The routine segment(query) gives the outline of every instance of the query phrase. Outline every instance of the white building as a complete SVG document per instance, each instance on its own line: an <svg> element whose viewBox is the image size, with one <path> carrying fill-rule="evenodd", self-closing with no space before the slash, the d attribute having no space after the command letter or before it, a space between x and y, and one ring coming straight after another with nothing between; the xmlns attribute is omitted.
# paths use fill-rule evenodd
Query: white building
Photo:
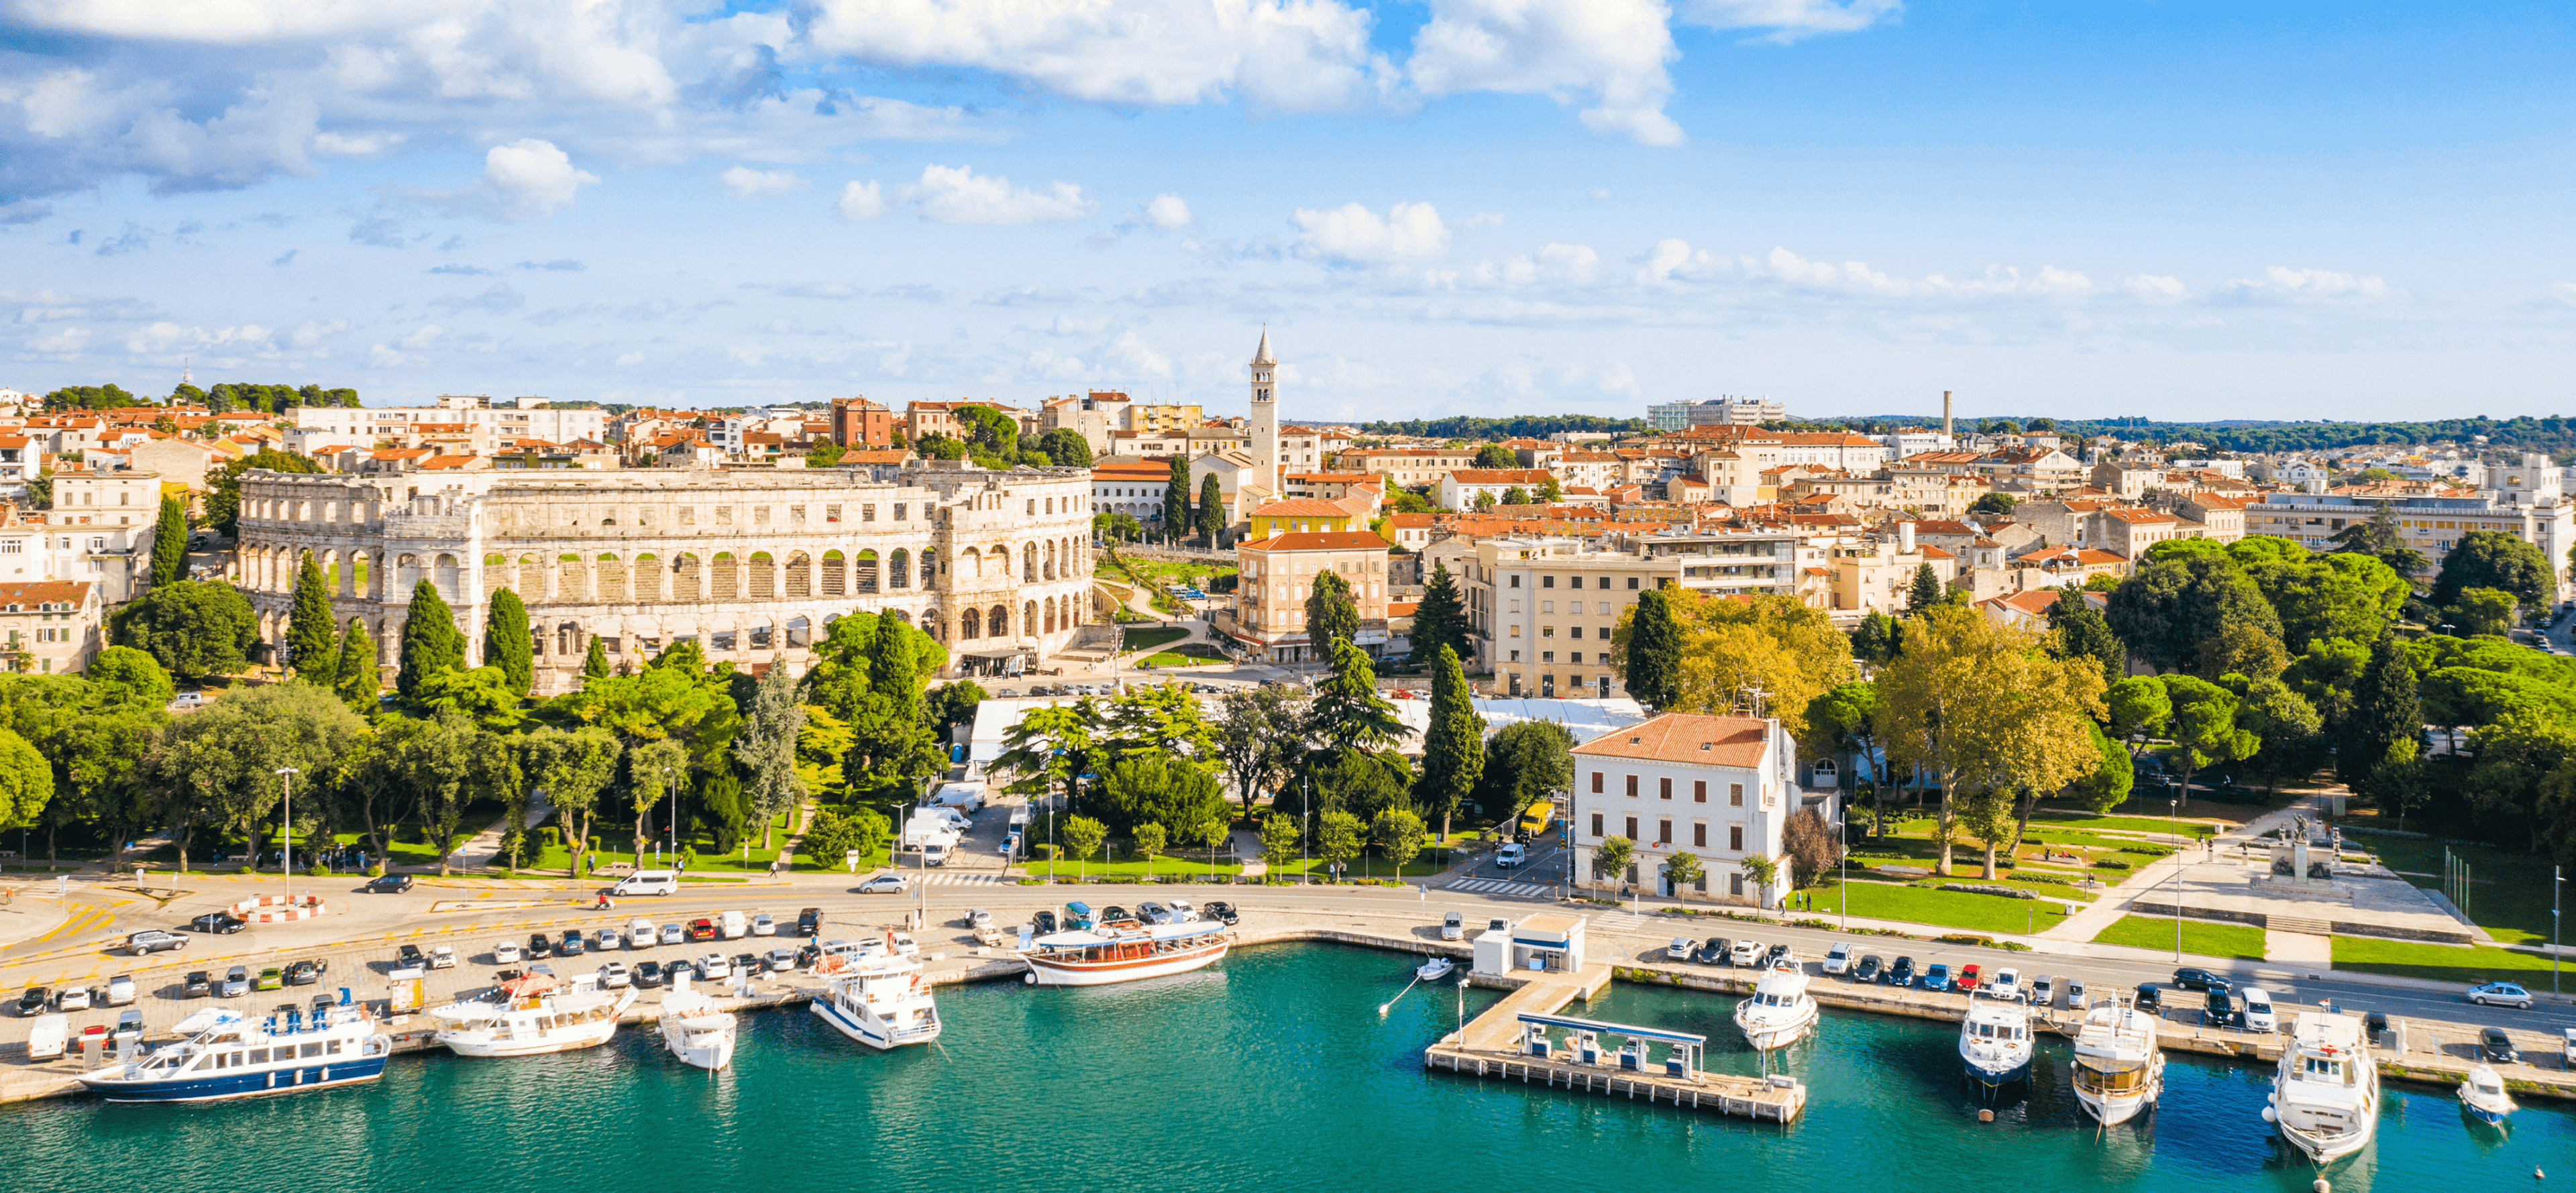
<svg viewBox="0 0 2576 1193"><path fill-rule="evenodd" d="M1753 425L1787 418L1785 404L1768 398L1730 395L1698 402L1684 401L1649 405L1647 409L1648 426L1655 431L1681 431L1693 426L1714 425Z"/></svg>
<svg viewBox="0 0 2576 1193"><path fill-rule="evenodd" d="M607 413L596 407L560 407L539 396L496 399L478 395L440 395L435 406L391 408L341 407L296 407L287 412L300 443L320 445L327 441L370 447L380 438L403 438L419 425L466 427L478 452L489 452L497 445L529 437L560 444L580 440L607 442Z"/></svg>
<svg viewBox="0 0 2576 1193"><path fill-rule="evenodd" d="M1722 901L1770 908L1791 891L1791 877L1781 844L1786 820L1802 806L1803 793L1795 781L1795 743L1776 719L1667 713L1576 746L1572 818L1577 882L1594 882L1593 859L1602 842L1613 835L1633 842L1636 857L1624 881L1648 883L1663 896L1673 895L1664 862L1680 852L1696 855L1706 876L1689 890ZM1764 888L1742 863L1751 854L1782 860L1771 885Z"/></svg>

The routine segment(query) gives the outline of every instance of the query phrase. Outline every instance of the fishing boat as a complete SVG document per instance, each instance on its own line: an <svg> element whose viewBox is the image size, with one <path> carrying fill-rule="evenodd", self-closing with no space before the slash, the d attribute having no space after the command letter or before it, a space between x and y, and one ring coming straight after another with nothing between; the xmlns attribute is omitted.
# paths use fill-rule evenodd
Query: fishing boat
<svg viewBox="0 0 2576 1193"><path fill-rule="evenodd" d="M1736 1006L1734 1020L1746 1039L1756 1050L1765 1052L1785 1048L1810 1034L1820 1018L1819 1006L1808 992L1809 977L1796 964L1784 961L1762 973L1752 994Z"/></svg>
<svg viewBox="0 0 2576 1193"><path fill-rule="evenodd" d="M2075 1039L2071 1081L2082 1109L2106 1126L2123 1123L2159 1102L2165 1060L2158 1045L2158 1019L2117 996L2104 996L2088 1007Z"/></svg>
<svg viewBox="0 0 2576 1193"><path fill-rule="evenodd" d="M545 1054L594 1047L613 1037L621 1016L637 995L632 988L611 993L592 989L568 989L549 975L533 974L513 979L480 998L463 999L429 1012L439 1023L432 1040L463 1057L502 1057Z"/></svg>
<svg viewBox="0 0 2576 1193"><path fill-rule="evenodd" d="M728 1065L735 1049L737 1031L735 1015L722 1009L711 996L690 987L685 976L661 1000L659 1026L666 1047L683 1063L709 1070L720 1070Z"/></svg>
<svg viewBox="0 0 2576 1193"><path fill-rule="evenodd" d="M88 1089L114 1102L198 1102L297 1092L373 1081L382 1074L392 1043L362 1006L353 1005L256 1019L224 1007L203 1008L182 1019L173 1029L184 1039L157 1048L144 1057L79 1074L78 1080Z"/></svg>
<svg viewBox="0 0 2576 1193"><path fill-rule="evenodd" d="M1225 956L1234 936L1222 922L1206 921L1150 925L1121 921L1102 924L1093 929L1059 932L1035 937L1023 959L1029 967L1023 981L1036 985L1088 986L1109 984L1195 971Z"/></svg>
<svg viewBox="0 0 2576 1193"><path fill-rule="evenodd" d="M2487 1125L2500 1125L2518 1106L2508 1095L2498 1074L2491 1066L2481 1063L2472 1067L2458 1089L2458 1096L2465 1111Z"/></svg>
<svg viewBox="0 0 2576 1193"><path fill-rule="evenodd" d="M1456 971L1456 965L1454 961L1446 957L1432 957L1419 966L1414 971L1415 978L1420 981L1437 981L1448 977Z"/></svg>
<svg viewBox="0 0 2576 1193"><path fill-rule="evenodd" d="M2369 1144L2375 1130L2380 1089L2376 1066L2363 1044L2361 1018L2349 1015L2309 1012L2293 1017L2290 1044L2283 1049L2271 1096L2261 1113L2264 1120L2275 1124L2282 1136L2319 1165L2357 1152Z"/></svg>
<svg viewBox="0 0 2576 1193"><path fill-rule="evenodd" d="M2028 1077L2036 1046L2029 1027L2030 1007L2016 998L1989 996L1974 992L1961 1028L1959 1051L1967 1074L1990 1092Z"/></svg>
<svg viewBox="0 0 2576 1193"><path fill-rule="evenodd" d="M930 1043L940 1035L942 1025L933 1002L932 989L918 960L892 952L860 954L826 972L826 993L810 1002L812 1012L846 1036L875 1049L888 1050L901 1045Z"/></svg>

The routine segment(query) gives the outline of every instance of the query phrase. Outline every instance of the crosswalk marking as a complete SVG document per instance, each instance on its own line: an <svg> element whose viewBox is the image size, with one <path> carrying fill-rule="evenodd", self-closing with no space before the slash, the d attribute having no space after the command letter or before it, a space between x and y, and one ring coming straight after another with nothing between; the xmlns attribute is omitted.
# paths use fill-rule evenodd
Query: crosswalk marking
<svg viewBox="0 0 2576 1193"><path fill-rule="evenodd" d="M1526 897L1543 895L1550 892L1550 886L1540 884L1518 883L1489 879L1467 879L1450 883L1446 889L1476 893L1499 894Z"/></svg>
<svg viewBox="0 0 2576 1193"><path fill-rule="evenodd" d="M926 882L931 885L1015 885L1018 880L1008 875L996 873L941 873L928 876Z"/></svg>

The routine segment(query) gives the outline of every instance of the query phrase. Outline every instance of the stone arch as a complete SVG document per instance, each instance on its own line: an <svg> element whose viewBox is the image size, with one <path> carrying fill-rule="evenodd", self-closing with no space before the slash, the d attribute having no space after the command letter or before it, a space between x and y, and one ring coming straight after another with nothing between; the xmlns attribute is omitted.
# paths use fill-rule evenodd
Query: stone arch
<svg viewBox="0 0 2576 1193"><path fill-rule="evenodd" d="M771 600L777 597L777 570L774 558L769 552L753 552L748 561L748 597L755 600Z"/></svg>
<svg viewBox="0 0 2576 1193"><path fill-rule="evenodd" d="M488 603L500 589L508 587L509 575L506 556L498 552L485 554L484 563L484 598Z"/></svg>
<svg viewBox="0 0 2576 1193"><path fill-rule="evenodd" d="M463 570L457 557L453 554L441 553L434 562L434 585L444 599L452 605L465 604L461 588Z"/></svg>
<svg viewBox="0 0 2576 1193"><path fill-rule="evenodd" d="M860 595L873 594L879 592L880 564L878 553L871 549L859 551L855 559L854 591Z"/></svg>
<svg viewBox="0 0 2576 1193"><path fill-rule="evenodd" d="M596 598L604 602L623 602L627 600L627 583L628 569L615 553L601 553L596 558L595 572Z"/></svg>
<svg viewBox="0 0 2576 1193"><path fill-rule="evenodd" d="M959 623L959 639L964 640L971 640L979 637L980 616L977 609L971 606L962 612Z"/></svg>
<svg viewBox="0 0 2576 1193"><path fill-rule="evenodd" d="M586 603L590 598L589 572L580 554L572 552L559 553L557 564L556 600L569 603Z"/></svg>
<svg viewBox="0 0 2576 1193"><path fill-rule="evenodd" d="M1043 575L1046 580L1053 581L1058 578L1057 570L1059 547L1055 540L1048 540L1045 545L1045 552L1043 562Z"/></svg>
<svg viewBox="0 0 2576 1193"><path fill-rule="evenodd" d="M1035 542L1024 543L1022 550L1022 582L1028 584L1039 583L1038 548Z"/></svg>
<svg viewBox="0 0 2576 1193"><path fill-rule="evenodd" d="M891 591L911 588L911 555L906 549L895 549L888 558L888 573L886 585Z"/></svg>
<svg viewBox="0 0 2576 1193"><path fill-rule="evenodd" d="M795 649L810 646L812 641L811 624L808 618L800 615L789 619L786 624L787 646Z"/></svg>
<svg viewBox="0 0 2576 1193"><path fill-rule="evenodd" d="M982 571L982 559L978 549L969 546L957 557L956 568L958 572L970 578L980 578Z"/></svg>
<svg viewBox="0 0 2576 1193"><path fill-rule="evenodd" d="M1056 599L1050 596L1042 602L1043 632L1051 635L1057 628Z"/></svg>
<svg viewBox="0 0 2576 1193"><path fill-rule="evenodd" d="M518 563L518 576L515 587L523 601L538 602L544 600L548 591L543 563L535 552L521 553Z"/></svg>
<svg viewBox="0 0 2576 1193"><path fill-rule="evenodd" d="M702 594L704 581L703 570L695 553L682 553L675 558L672 576L673 600L681 602L697 602L703 599Z"/></svg>
<svg viewBox="0 0 2576 1193"><path fill-rule="evenodd" d="M785 595L791 599L806 599L812 596L812 564L809 556L803 551L796 551L789 556L785 569ZM791 642L796 635L792 625L790 631Z"/></svg>
<svg viewBox="0 0 2576 1193"><path fill-rule="evenodd" d="M904 611L900 609L886 610L886 614L896 621L909 626L912 621L911 617Z"/></svg>
<svg viewBox="0 0 2576 1193"><path fill-rule="evenodd" d="M740 592L740 562L731 552L719 552L713 557L710 572L709 600L720 602L737 600Z"/></svg>
<svg viewBox="0 0 2576 1193"><path fill-rule="evenodd" d="M374 553L364 549L352 549L349 553L349 567L346 591L341 595L359 598L368 598L376 595L377 579L373 574Z"/></svg>
<svg viewBox="0 0 2576 1193"><path fill-rule="evenodd" d="M847 594L847 560L839 549L825 552L822 562L822 596L836 598Z"/></svg>
<svg viewBox="0 0 2576 1193"><path fill-rule="evenodd" d="M1037 637L1040 632L1040 612L1038 604L1035 600L1027 600L1024 604L1020 628L1021 635L1027 637Z"/></svg>
<svg viewBox="0 0 2576 1193"><path fill-rule="evenodd" d="M946 624L939 610L935 607L924 610L920 617L920 628L936 641L944 642L948 640Z"/></svg>
<svg viewBox="0 0 2576 1193"><path fill-rule="evenodd" d="M994 604L989 610L986 618L988 637L1010 637L1008 608L1005 604Z"/></svg>
<svg viewBox="0 0 2576 1193"><path fill-rule="evenodd" d="M631 599L638 602L655 602L663 599L662 584L662 571L656 553L643 552L636 555L629 569L630 583L632 590Z"/></svg>

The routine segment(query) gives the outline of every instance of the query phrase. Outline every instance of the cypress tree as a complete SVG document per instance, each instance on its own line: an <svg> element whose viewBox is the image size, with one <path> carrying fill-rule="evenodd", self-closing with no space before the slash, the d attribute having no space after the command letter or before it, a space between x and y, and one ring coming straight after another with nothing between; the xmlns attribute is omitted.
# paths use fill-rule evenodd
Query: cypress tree
<svg viewBox="0 0 2576 1193"><path fill-rule="evenodd" d="M533 647L528 613L523 601L511 588L503 587L495 592L487 619L484 664L501 668L513 693L524 695L531 690L533 678Z"/></svg>
<svg viewBox="0 0 2576 1193"><path fill-rule="evenodd" d="M1943 586L1934 568L1928 562L1919 565L1911 584L1908 607L1909 614L1924 614L1944 600Z"/></svg>
<svg viewBox="0 0 2576 1193"><path fill-rule="evenodd" d="M152 563L152 585L156 587L174 582L182 578L185 563L187 536L185 508L175 496L165 496L161 504L158 522L155 529Z"/></svg>
<svg viewBox="0 0 2576 1193"><path fill-rule="evenodd" d="M1418 605L1409 639L1413 654L1420 659L1436 658L1442 650L1448 650L1463 659L1470 653L1470 638L1462 600L1453 576L1443 562L1435 564L1422 599Z"/></svg>
<svg viewBox="0 0 2576 1193"><path fill-rule="evenodd" d="M454 613L430 580L419 580L409 602L399 650L396 688L406 698L416 695L420 683L444 670L461 668L465 661L465 639L454 623Z"/></svg>
<svg viewBox="0 0 2576 1193"><path fill-rule="evenodd" d="M1163 502L1163 530L1168 537L1176 539L1187 533L1190 526L1190 467L1186 454L1176 454L1170 458L1169 475Z"/></svg>
<svg viewBox="0 0 2576 1193"><path fill-rule="evenodd" d="M312 552L303 552L286 635L287 660L299 679L325 686L336 681L338 662L332 612L324 576Z"/></svg>
<svg viewBox="0 0 2576 1193"><path fill-rule="evenodd" d="M1358 611L1349 585L1336 572L1324 571L1316 574L1304 604L1311 651L1320 656L1333 649L1333 643L1347 644L1355 637L1359 627Z"/></svg>
<svg viewBox="0 0 2576 1193"><path fill-rule="evenodd" d="M2384 633L2373 645L2371 656L2353 692L2353 703L2336 750L2337 773L2348 785L2361 786L2382 766L2411 761L2423 730L2417 679L2410 657L2396 644L2394 636Z"/></svg>
<svg viewBox="0 0 2576 1193"><path fill-rule="evenodd" d="M352 619L338 646L335 692L343 702L363 711L372 710L381 687L377 642L361 620Z"/></svg>
<svg viewBox="0 0 2576 1193"><path fill-rule="evenodd" d="M602 639L593 636L589 642L583 670L585 681L609 677L612 669L606 658Z"/></svg>
<svg viewBox="0 0 2576 1193"><path fill-rule="evenodd" d="M1484 768L1484 723L1473 707L1462 667L1454 650L1442 645L1434 662L1432 707L1424 742L1422 769L1415 789L1417 807L1439 811L1443 840L1448 837L1451 817L1459 803L1475 788Z"/></svg>
<svg viewBox="0 0 2576 1193"><path fill-rule="evenodd" d="M1225 523L1222 491L1220 478L1212 472L1202 479L1195 516L1197 530L1206 539L1210 549L1214 549Z"/></svg>
<svg viewBox="0 0 2576 1193"><path fill-rule="evenodd" d="M1659 588L1641 592L1626 651L1624 682L1631 697L1656 710L1669 709L1677 700L1683 636L1671 613L1669 596Z"/></svg>

